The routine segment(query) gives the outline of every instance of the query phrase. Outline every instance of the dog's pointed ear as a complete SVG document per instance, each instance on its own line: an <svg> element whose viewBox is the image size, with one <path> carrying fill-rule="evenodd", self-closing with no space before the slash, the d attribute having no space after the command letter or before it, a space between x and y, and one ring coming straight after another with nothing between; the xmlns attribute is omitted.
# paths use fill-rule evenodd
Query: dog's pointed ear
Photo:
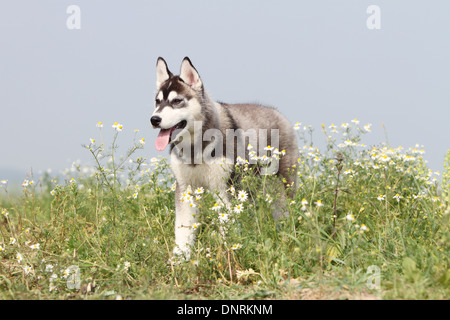
<svg viewBox="0 0 450 320"><path fill-rule="evenodd" d="M167 64L163 58L159 57L157 61L156 68L156 84L157 88L160 88L161 84L163 83L171 77L174 75L168 70Z"/></svg>
<svg viewBox="0 0 450 320"><path fill-rule="evenodd" d="M197 71L192 64L189 58L185 57L182 62L181 67L180 73L180 77L183 81L194 89L197 90L201 90L203 85L199 75Z"/></svg>

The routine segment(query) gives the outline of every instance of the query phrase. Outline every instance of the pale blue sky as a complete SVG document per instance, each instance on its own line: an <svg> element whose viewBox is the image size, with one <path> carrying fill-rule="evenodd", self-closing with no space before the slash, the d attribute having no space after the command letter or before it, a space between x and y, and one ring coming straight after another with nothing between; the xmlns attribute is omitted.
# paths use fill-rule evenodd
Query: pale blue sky
<svg viewBox="0 0 450 320"><path fill-rule="evenodd" d="M57 0L23 1L3 0L0 4L0 120L0 179L13 179L13 173L18 172L24 176L32 168L35 172L51 168L55 172L68 167L77 159L86 164L92 164L90 154L80 146L99 136L95 123L104 122L103 135L105 139L112 136L111 124L118 120L125 128L118 143L128 148L134 129L140 129L139 135L147 140L143 155L148 158L158 155L153 144L157 134L149 125L155 90L155 64L158 56L164 57L173 73L178 73L182 57L189 56L202 77L205 87L214 99L229 102L257 102L275 106L291 120L314 125L317 144L321 141L320 124L339 124L357 117L363 124L372 123L373 132L363 141L370 145L386 141L381 125L385 124L391 146L411 147L417 143L425 145L425 157L433 170L441 170L445 151L450 149L450 48L449 1L367 1L363 0L319 1L167 1ZM81 30L69 30L66 26L67 6L77 4L81 10ZM377 4L381 10L381 30L369 30L366 25L368 5Z"/></svg>

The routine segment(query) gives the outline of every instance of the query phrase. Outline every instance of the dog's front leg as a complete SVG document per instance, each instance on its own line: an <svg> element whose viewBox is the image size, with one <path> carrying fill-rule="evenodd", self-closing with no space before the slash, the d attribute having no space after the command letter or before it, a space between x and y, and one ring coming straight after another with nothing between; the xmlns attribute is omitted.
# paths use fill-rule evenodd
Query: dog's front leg
<svg viewBox="0 0 450 320"><path fill-rule="evenodd" d="M195 240L196 235L195 232L194 224L197 223L196 214L196 208L190 206L188 201L181 201L182 187L178 185L175 192L175 204L176 208L175 227L175 247L173 251L173 254L188 260L190 259L190 252Z"/></svg>

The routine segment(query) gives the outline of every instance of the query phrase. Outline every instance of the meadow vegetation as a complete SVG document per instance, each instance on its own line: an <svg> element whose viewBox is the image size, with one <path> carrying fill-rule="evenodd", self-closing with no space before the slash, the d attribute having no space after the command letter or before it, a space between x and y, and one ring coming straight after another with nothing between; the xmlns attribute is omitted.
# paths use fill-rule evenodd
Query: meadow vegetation
<svg viewBox="0 0 450 320"><path fill-rule="evenodd" d="M123 126L117 122L113 126L113 143L107 146L93 138L83 149L92 155L94 166L88 167L76 163L63 177L45 174L40 177L28 176L23 183L21 195L10 194L6 179L0 182L0 299L448 299L450 290L449 250L450 246L449 216L450 208L450 151L444 161L445 172L434 172L427 167L422 146L405 148L386 145L368 146L363 144L364 136L370 132L371 125L362 125L355 119L340 125L321 125L327 147L320 151L312 142L313 128L296 123L294 127L301 145L297 167L298 183L294 198L287 200L288 217L275 221L271 217L272 206L279 201L280 195L273 191L275 176L256 176L253 168L242 160L235 166L241 179L228 191L233 202L230 210L218 204L211 191L191 188L183 191L183 200L198 208L197 238L190 261L183 261L171 255L174 244L174 191L176 187L166 159L136 157L136 152L144 148L145 140L139 139L137 131L129 150L122 155L117 154ZM282 156L282 151L268 149L268 156ZM98 123L100 132L112 130Z"/></svg>

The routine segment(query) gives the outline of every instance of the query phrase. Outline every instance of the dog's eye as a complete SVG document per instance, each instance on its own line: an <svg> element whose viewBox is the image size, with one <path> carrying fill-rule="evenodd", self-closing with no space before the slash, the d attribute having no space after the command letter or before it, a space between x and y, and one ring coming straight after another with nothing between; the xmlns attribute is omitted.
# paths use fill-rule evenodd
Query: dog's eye
<svg viewBox="0 0 450 320"><path fill-rule="evenodd" d="M156 104L160 104L161 100L159 99L155 99L155 102Z"/></svg>
<svg viewBox="0 0 450 320"><path fill-rule="evenodd" d="M183 103L183 99L177 98L176 98L172 100L172 104L176 105L181 103L182 101Z"/></svg>

